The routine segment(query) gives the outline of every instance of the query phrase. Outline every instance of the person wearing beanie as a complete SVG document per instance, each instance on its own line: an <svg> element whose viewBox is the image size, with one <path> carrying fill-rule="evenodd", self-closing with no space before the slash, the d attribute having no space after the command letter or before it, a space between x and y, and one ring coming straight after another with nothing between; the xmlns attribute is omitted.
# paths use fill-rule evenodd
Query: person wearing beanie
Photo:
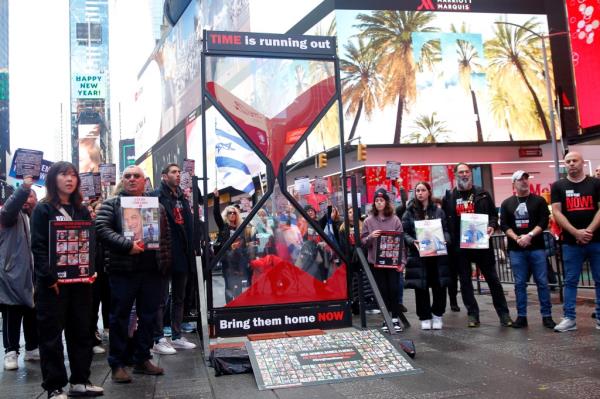
<svg viewBox="0 0 600 399"><path fill-rule="evenodd" d="M399 284L398 273L402 273L406 264L406 252L402 249L400 264L397 268L381 268L375 267L377 243L378 239L383 232L390 231L402 233L403 229L400 219L396 216L388 194L385 189L381 188L374 193L374 200L371 213L364 222L361 234L361 242L367 248L368 254L367 259L376 281L379 290L384 300L386 306L391 313L394 329L398 332L403 331L398 318L400 316L401 310L398 300L398 286ZM387 332L387 328L384 323L383 330Z"/></svg>

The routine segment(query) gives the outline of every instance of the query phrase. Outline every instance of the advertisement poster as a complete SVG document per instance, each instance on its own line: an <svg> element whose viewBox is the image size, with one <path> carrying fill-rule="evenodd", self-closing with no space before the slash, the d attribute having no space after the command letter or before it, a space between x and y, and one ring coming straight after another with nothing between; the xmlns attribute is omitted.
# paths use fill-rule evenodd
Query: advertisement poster
<svg viewBox="0 0 600 399"><path fill-rule="evenodd" d="M326 194L328 193L327 182L325 178L321 177L316 177L314 181L314 192L317 194Z"/></svg>
<svg viewBox="0 0 600 399"><path fill-rule="evenodd" d="M113 163L109 164L101 164L99 168L100 168L101 185L104 187L116 185L116 165Z"/></svg>
<svg viewBox="0 0 600 399"><path fill-rule="evenodd" d="M401 257L403 246L403 233L394 231L382 231L380 236L377 239L376 258L374 267L379 268L397 268L401 263Z"/></svg>
<svg viewBox="0 0 600 399"><path fill-rule="evenodd" d="M12 164L11 171L14 169L14 177L20 179L26 176L30 175L34 180L39 178L40 175L43 157L43 152L41 151L20 148L15 151Z"/></svg>
<svg viewBox="0 0 600 399"><path fill-rule="evenodd" d="M93 221L50 221L50 229L49 248L50 264L54 264L57 270L58 282L62 284L75 283L92 283L95 279L95 227Z"/></svg>
<svg viewBox="0 0 600 399"><path fill-rule="evenodd" d="M447 255L447 251L441 220L439 219L430 219L428 220L420 220L415 222L416 237L419 243L419 255L423 257Z"/></svg>
<svg viewBox="0 0 600 399"><path fill-rule="evenodd" d="M394 376L419 373L420 369L413 367L404 354L399 351L379 331L365 330L267 340L249 341L246 345L259 390L315 385L336 382L346 382L363 378L380 378L384 376Z"/></svg>
<svg viewBox="0 0 600 399"><path fill-rule="evenodd" d="M157 250L160 246L160 226L159 205L157 197L121 197L122 223L124 236L134 242L140 247L151 250Z"/></svg>
<svg viewBox="0 0 600 399"><path fill-rule="evenodd" d="M93 173L94 194L94 197L99 198L102 194L102 190L101 177L100 173Z"/></svg>
<svg viewBox="0 0 600 399"><path fill-rule="evenodd" d="M481 249L489 249L489 235L487 234L487 230L489 219L488 214L464 213L460 217L460 248Z"/></svg>
<svg viewBox="0 0 600 399"><path fill-rule="evenodd" d="M397 179L400 175L400 171L401 163L392 161L386 161L386 178L392 180L393 180Z"/></svg>

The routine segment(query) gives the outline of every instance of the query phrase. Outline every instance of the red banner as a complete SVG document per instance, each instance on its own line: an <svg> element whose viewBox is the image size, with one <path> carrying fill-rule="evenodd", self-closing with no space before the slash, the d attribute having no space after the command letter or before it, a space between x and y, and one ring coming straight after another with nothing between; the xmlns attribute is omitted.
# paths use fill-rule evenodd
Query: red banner
<svg viewBox="0 0 600 399"><path fill-rule="evenodd" d="M600 125L600 82L597 77L600 70L600 3L595 0L566 0L568 17L577 94L580 122L583 128Z"/></svg>

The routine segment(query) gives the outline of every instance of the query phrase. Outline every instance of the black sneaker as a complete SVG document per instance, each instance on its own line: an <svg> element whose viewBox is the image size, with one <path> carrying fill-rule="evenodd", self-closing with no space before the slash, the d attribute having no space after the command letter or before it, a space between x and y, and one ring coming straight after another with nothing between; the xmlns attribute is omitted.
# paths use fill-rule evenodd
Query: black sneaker
<svg viewBox="0 0 600 399"><path fill-rule="evenodd" d="M402 332L403 330L403 328L398 319L394 319L392 320L393 324L393 327L396 333L397 332Z"/></svg>
<svg viewBox="0 0 600 399"><path fill-rule="evenodd" d="M460 312L461 309L460 308L456 303L451 303L450 306L451 311L456 312Z"/></svg>
<svg viewBox="0 0 600 399"><path fill-rule="evenodd" d="M508 313L503 313L505 314L501 314L499 318L500 320L500 324L505 327L511 327L513 324L513 322Z"/></svg>
<svg viewBox="0 0 600 399"><path fill-rule="evenodd" d="M403 313L407 313L408 311L405 305L401 304L399 304L399 311Z"/></svg>
<svg viewBox="0 0 600 399"><path fill-rule="evenodd" d="M469 315L468 318L468 327L470 328L474 328L479 327L480 323L478 316L473 315Z"/></svg>
<svg viewBox="0 0 600 399"><path fill-rule="evenodd" d="M525 328L528 326L528 322L527 317L523 316L518 316L514 322L512 323L512 327L515 328Z"/></svg>
<svg viewBox="0 0 600 399"><path fill-rule="evenodd" d="M554 329L554 328L556 325L555 321L553 320L551 316L545 316L547 317L542 317L542 321L543 325L545 328Z"/></svg>
<svg viewBox="0 0 600 399"><path fill-rule="evenodd" d="M382 325L382 331L386 333L389 333L389 328L386 323L385 320Z"/></svg>

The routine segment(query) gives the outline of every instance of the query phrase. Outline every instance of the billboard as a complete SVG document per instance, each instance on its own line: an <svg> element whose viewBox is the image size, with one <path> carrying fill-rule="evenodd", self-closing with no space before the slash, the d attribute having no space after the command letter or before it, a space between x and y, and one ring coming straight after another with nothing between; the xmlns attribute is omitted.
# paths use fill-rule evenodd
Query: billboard
<svg viewBox="0 0 600 399"><path fill-rule="evenodd" d="M600 125L600 108L598 104L600 100L600 81L596 78L600 67L600 38L594 35L600 35L600 5L597 1L587 0L567 0L566 3L572 52L572 58L577 90L577 98L581 127L585 128Z"/></svg>
<svg viewBox="0 0 600 399"><path fill-rule="evenodd" d="M75 73L72 77L72 85L75 98L80 99L87 99L106 98L106 85L105 76L103 73L93 74L83 74Z"/></svg>

